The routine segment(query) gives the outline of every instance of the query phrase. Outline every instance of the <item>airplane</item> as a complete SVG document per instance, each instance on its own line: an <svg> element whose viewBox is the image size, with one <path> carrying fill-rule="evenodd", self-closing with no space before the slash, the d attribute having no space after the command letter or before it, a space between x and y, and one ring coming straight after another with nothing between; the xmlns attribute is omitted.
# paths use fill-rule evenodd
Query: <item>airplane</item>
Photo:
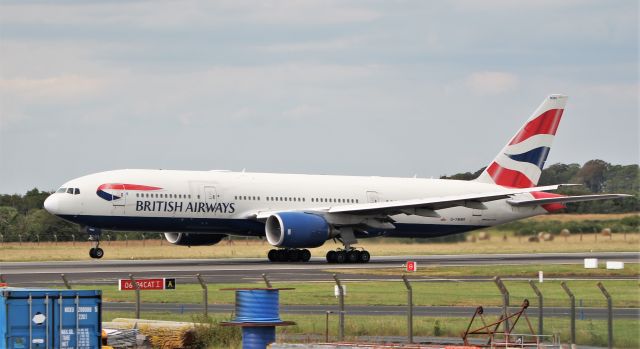
<svg viewBox="0 0 640 349"><path fill-rule="evenodd" d="M100 259L105 254L99 245L102 230L161 232L170 243L183 246L200 246L216 244L229 235L265 238L274 248L267 253L268 260L274 262L294 261L307 262L312 258L309 248L319 247L329 240L339 240L344 247L327 252L326 259L328 263L367 263L371 257L367 249L355 247L359 239L381 236L403 238L430 238L482 229L520 219L557 211L564 208L566 203L583 201L622 198L630 195L610 194L567 196L547 192L558 189L563 185L536 186L539 179L565 108L567 96L554 94L547 97L486 168L479 177L471 181L436 179L259 173L220 171L189 171L138 169L127 169L101 172L73 179L65 183L44 201L46 211L79 225L96 244L89 252L90 257Z"/></svg>

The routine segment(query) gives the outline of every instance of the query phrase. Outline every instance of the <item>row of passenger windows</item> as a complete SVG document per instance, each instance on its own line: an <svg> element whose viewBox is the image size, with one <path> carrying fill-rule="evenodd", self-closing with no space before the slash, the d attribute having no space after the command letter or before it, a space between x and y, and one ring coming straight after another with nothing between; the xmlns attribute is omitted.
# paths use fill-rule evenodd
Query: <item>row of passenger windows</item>
<svg viewBox="0 0 640 349"><path fill-rule="evenodd" d="M136 193L136 197L145 198L159 198L180 199L191 199L191 195L189 194L172 194L144 193ZM200 195L197 195L197 199L200 199Z"/></svg>
<svg viewBox="0 0 640 349"><path fill-rule="evenodd" d="M141 198L157 198L180 199L190 199L193 197L189 194L175 194L153 193L136 193L136 197ZM311 202L318 203L359 203L358 199L328 198L311 198ZM306 198L292 197L270 197L265 197L266 201L287 202L306 202ZM234 200L253 201L261 201L261 196L246 196L234 196ZM65 188L61 188L56 192L63 192ZM79 193L79 189L75 188L77 195ZM200 200L200 194L195 197ZM73 188L68 188L68 190L72 190Z"/></svg>
<svg viewBox="0 0 640 349"><path fill-rule="evenodd" d="M318 203L358 203L360 200L356 199L330 198L311 198L311 202ZM273 197L269 196L265 197L266 201L291 202L306 202L306 198L292 197ZM234 200L241 200L260 201L262 197L258 196L246 196L234 196Z"/></svg>
<svg viewBox="0 0 640 349"><path fill-rule="evenodd" d="M69 188L61 187L55 192L58 193L66 193L64 192L71 194L76 195L80 194L80 189L78 188Z"/></svg>

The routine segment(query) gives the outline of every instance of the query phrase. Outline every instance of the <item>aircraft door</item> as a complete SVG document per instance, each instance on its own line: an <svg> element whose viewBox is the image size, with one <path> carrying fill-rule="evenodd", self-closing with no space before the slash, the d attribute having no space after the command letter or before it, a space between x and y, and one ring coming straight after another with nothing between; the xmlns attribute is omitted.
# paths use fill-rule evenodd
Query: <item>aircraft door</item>
<svg viewBox="0 0 640 349"><path fill-rule="evenodd" d="M123 184L113 184L111 189L112 195L112 201L111 201L113 206L120 206L124 207L126 204L126 194L125 189Z"/></svg>
<svg viewBox="0 0 640 349"><path fill-rule="evenodd" d="M214 186L205 186L204 189L205 198L205 202L209 204L215 204L217 201L218 197L216 189Z"/></svg>
<svg viewBox="0 0 640 349"><path fill-rule="evenodd" d="M381 201L379 193L376 191L367 191L366 194L368 203L374 203L379 202Z"/></svg>

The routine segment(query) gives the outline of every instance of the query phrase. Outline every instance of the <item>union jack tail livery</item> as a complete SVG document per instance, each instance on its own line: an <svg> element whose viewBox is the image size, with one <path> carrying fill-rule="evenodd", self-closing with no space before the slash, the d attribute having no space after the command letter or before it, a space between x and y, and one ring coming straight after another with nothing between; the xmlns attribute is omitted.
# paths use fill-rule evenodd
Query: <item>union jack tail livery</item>
<svg viewBox="0 0 640 349"><path fill-rule="evenodd" d="M488 183L494 183L502 186L516 188L528 188L536 186L548 155L566 104L567 96L561 95L549 95L541 104L522 127L489 165L476 181Z"/></svg>

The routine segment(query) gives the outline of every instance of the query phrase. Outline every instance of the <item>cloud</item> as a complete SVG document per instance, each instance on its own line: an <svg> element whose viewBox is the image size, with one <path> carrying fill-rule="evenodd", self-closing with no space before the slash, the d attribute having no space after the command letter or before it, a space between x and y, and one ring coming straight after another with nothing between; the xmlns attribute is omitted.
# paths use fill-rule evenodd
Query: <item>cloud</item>
<svg viewBox="0 0 640 349"><path fill-rule="evenodd" d="M67 75L40 79L24 78L0 79L0 94L31 101L62 101L75 100L98 94L106 85L103 80L89 77L74 75Z"/></svg>
<svg viewBox="0 0 640 349"><path fill-rule="evenodd" d="M519 83L519 80L517 76L511 73L491 71L486 71L482 72L476 72L467 77L464 84L473 92L480 95L499 95L517 88Z"/></svg>

